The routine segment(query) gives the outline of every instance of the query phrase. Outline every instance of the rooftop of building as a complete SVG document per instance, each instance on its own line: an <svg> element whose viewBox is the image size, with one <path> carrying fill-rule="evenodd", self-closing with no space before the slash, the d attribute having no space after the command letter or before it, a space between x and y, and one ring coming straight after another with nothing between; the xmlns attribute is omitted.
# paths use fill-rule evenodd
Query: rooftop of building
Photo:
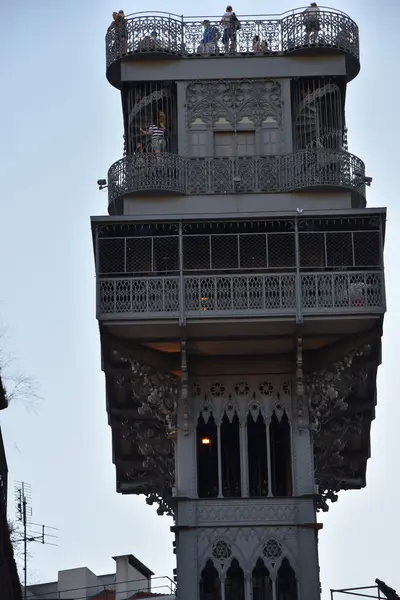
<svg viewBox="0 0 400 600"><path fill-rule="evenodd" d="M59 571L57 581L35 584L27 587L27 600L52 600L66 594L70 594L75 600L116 600L116 596L121 600L142 600L147 598L160 597L170 598L174 596L174 584L169 577L151 577L155 574L151 570L132 554L113 556L116 563L115 573L97 575L86 567L81 567Z"/></svg>
<svg viewBox="0 0 400 600"><path fill-rule="evenodd" d="M121 59L138 60L151 54L160 59L203 57L210 59L225 56L273 56L289 54L293 55L345 54L349 81L359 73L359 36L357 24L345 13L330 7L320 6L317 19L312 26L306 22L304 14L308 7L302 6L281 14L259 15L244 15L237 13L240 25L235 32L234 44L227 45L223 33L224 25L221 21L221 15L184 16L162 11L146 11L123 15L122 21L113 21L108 28L106 38L107 78L114 87L120 87L121 72L118 66ZM204 38L206 27L210 34L214 32L212 39Z"/></svg>

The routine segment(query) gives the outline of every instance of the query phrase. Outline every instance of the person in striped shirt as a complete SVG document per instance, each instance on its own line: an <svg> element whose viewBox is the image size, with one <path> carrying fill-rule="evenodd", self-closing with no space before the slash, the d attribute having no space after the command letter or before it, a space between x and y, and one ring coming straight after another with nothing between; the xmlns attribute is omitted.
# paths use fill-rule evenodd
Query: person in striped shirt
<svg viewBox="0 0 400 600"><path fill-rule="evenodd" d="M156 124L153 124L146 130L141 129L141 133L144 135L150 135L151 139L152 149L154 153L158 155L165 150L166 145L165 134L165 129L160 122Z"/></svg>

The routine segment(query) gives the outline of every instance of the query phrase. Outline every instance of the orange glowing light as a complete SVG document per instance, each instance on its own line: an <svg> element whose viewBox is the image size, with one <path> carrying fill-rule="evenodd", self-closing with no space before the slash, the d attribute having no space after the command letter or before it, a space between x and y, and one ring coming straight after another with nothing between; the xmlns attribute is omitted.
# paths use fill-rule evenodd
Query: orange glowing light
<svg viewBox="0 0 400 600"><path fill-rule="evenodd" d="M211 443L211 442L210 438L206 437L204 437L201 439L201 443L204 445L210 445Z"/></svg>

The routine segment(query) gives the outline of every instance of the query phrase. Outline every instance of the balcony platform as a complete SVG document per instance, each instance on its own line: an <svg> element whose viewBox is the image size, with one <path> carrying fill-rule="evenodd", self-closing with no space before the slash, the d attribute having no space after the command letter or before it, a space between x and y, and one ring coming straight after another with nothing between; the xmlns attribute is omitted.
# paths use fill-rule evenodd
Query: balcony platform
<svg viewBox="0 0 400 600"><path fill-rule="evenodd" d="M120 212L121 202L125 196L162 195L195 195L261 193L281 193L299 191L324 191L343 190L350 191L352 196L352 206L356 208L365 208L365 165L357 156L343 150L314 149L316 150L301 150L292 154L276 156L226 158L191 158L168 153L157 156L152 154L140 154L127 156L113 164L108 171L108 194L110 215Z"/></svg>
<svg viewBox="0 0 400 600"><path fill-rule="evenodd" d="M223 29L220 23L220 17L187 17L161 12L146 12L136 13L127 17L126 26L123 32L124 38L120 39L122 30L112 29L106 34L106 53L107 77L110 83L117 88L121 87L121 61L162 60L169 60L218 57L229 58L248 56L258 58L290 55L294 56L298 55L317 56L321 54L343 54L346 58L346 73L349 81L357 75L360 69L359 54L359 34L357 25L343 12L328 8L320 9L317 26L308 39L305 32L304 7L278 15L258 15L254 16L238 15L241 25L234 48L226 48L222 42ZM207 19L217 33L215 43L201 44L204 30L203 22ZM259 46L255 46L254 40L255 35L260 40Z"/></svg>

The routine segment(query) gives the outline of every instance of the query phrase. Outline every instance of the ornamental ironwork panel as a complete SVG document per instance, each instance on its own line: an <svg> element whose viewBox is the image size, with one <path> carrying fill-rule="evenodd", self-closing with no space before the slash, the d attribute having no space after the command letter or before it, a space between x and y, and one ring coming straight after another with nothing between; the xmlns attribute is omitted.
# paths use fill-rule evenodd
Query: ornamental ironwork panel
<svg viewBox="0 0 400 600"><path fill-rule="evenodd" d="M178 155L168 153L158 154L136 153L138 154L128 156L112 165L108 173L108 177L109 195L110 201L125 194L141 191L145 192L149 191L162 190L177 193L185 193L186 189L185 180L186 162L184 158Z"/></svg>
<svg viewBox="0 0 400 600"><path fill-rule="evenodd" d="M245 119L250 120L257 129L270 118L278 125L281 123L282 117L281 86L277 80L264 78L262 79L236 79L197 81L190 82L186 89L186 120L189 126L198 119L210 128L220 119L224 119L224 123L230 124L234 129Z"/></svg>
<svg viewBox="0 0 400 600"><path fill-rule="evenodd" d="M228 275L200 277L184 277L184 284L185 312L189 315L195 312L197 316L208 313L238 312L253 313L275 311L294 313L296 304L296 297L295 286L296 278L295 274L255 275Z"/></svg>
<svg viewBox="0 0 400 600"><path fill-rule="evenodd" d="M122 315L143 316L150 315L154 316L166 314L172 316L179 312L179 277L154 277L152 278L116 278L110 279L102 278L98 280L98 314L106 317Z"/></svg>
<svg viewBox="0 0 400 600"><path fill-rule="evenodd" d="M106 35L106 61L108 66L123 56L139 54L158 54L173 55L181 57L247 55L252 56L273 54L281 54L313 46L337 49L359 59L359 35L357 25L345 14L340 11L321 9L315 18L304 14L304 9L295 9L288 14L284 14L280 17L264 16L239 16L241 27L227 35L226 26L222 25L220 17L201 18L193 19L165 13L144 14L140 13L111 24Z"/></svg>
<svg viewBox="0 0 400 600"><path fill-rule="evenodd" d="M128 156L111 165L108 174L108 183L109 203L127 194L166 192L170 193L199 195L203 194L288 192L315 187L336 187L356 191L363 199L365 195L365 166L361 159L347 152L321 149L312 149L281 156L215 158L190 158L167 153L156 155L148 154Z"/></svg>
<svg viewBox="0 0 400 600"><path fill-rule="evenodd" d="M183 289L184 315L205 318L216 314L231 316L238 314L246 315L271 313L295 315L297 306L306 314L317 314L321 312L344 313L382 312L384 308L384 284L382 271L350 272L309 272L300 274L301 298L296 295L297 273L255 274L232 274L183 276ZM122 316L131 318L160 317L178 318L180 306L180 277L149 277L144 278L99 278L98 283L98 318L103 319Z"/></svg>
<svg viewBox="0 0 400 600"><path fill-rule="evenodd" d="M284 17L281 21L281 48L284 52L292 51L307 46L333 47L347 52L357 58L359 58L359 35L357 25L347 15L334 11L324 10L320 10L317 17L313 18L301 12Z"/></svg>
<svg viewBox="0 0 400 600"><path fill-rule="evenodd" d="M302 296L301 301L304 312L312 312L337 310L341 309L352 312L360 312L364 310L381 309L384 303L383 294L383 276L381 272L353 272L331 273L305 273L300 275Z"/></svg>

